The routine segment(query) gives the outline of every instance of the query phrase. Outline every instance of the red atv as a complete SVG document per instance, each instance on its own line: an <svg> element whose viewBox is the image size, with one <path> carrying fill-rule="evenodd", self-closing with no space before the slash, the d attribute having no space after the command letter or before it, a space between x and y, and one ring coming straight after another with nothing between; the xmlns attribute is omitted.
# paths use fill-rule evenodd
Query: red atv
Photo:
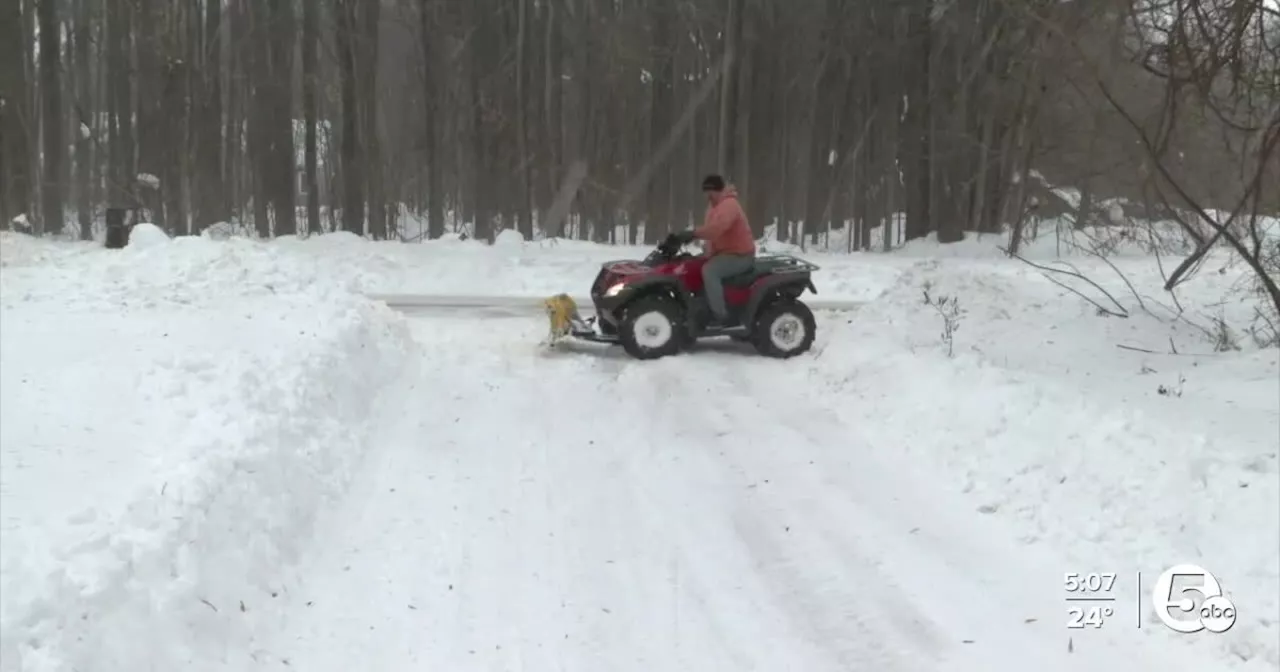
<svg viewBox="0 0 1280 672"><path fill-rule="evenodd" d="M574 321L569 334L583 340L621 344L628 354L639 359L653 359L677 353L691 346L697 339L724 336L751 343L763 355L786 359L807 351L815 338L815 319L810 309L799 299L806 289L816 294L810 275L818 266L786 254L757 257L752 270L725 279L724 284L731 328L707 329L709 310L703 290L702 268L708 258L682 252L679 239L671 235L642 261L626 260L605 262L591 288L596 317Z"/></svg>

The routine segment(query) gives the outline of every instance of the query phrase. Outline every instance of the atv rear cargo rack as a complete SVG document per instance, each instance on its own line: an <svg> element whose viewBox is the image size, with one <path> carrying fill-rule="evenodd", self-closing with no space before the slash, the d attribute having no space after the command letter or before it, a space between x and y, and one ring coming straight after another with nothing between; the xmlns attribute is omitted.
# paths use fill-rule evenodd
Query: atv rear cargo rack
<svg viewBox="0 0 1280 672"><path fill-rule="evenodd" d="M819 270L820 266L791 255L783 254L768 254L755 257L755 263L759 263L766 260L776 263L781 263L782 265L770 268L773 273L781 273L809 272Z"/></svg>

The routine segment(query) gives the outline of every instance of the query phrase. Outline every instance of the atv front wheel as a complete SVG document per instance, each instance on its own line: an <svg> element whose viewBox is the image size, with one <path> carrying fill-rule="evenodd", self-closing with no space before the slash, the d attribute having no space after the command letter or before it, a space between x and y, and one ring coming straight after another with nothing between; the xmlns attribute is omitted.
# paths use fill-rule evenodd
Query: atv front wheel
<svg viewBox="0 0 1280 672"><path fill-rule="evenodd" d="M683 311L677 303L664 297L641 298L626 308L619 326L619 341L630 356L643 360L654 359L679 353L685 341Z"/></svg>
<svg viewBox="0 0 1280 672"><path fill-rule="evenodd" d="M762 309L756 318L752 334L752 343L760 354L775 358L790 358L808 351L815 337L816 327L814 315L806 305L799 301L784 301L774 302Z"/></svg>

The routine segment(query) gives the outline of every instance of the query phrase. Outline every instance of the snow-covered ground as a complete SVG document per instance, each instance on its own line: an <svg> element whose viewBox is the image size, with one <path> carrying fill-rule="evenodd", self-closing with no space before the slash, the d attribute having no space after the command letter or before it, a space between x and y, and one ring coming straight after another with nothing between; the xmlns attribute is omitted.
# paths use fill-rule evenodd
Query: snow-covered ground
<svg viewBox="0 0 1280 672"><path fill-rule="evenodd" d="M1111 263L1076 253L1069 261L1119 302L1075 278L1057 277L1125 318L1109 316L981 239L943 248L923 242L891 255L816 255L820 298L867 300L857 311L822 313L813 355L779 363L727 344L659 362L635 362L602 348L538 349L546 325L539 315L497 318L450 311L408 319L362 299L358 292L531 296L584 291L599 262L644 251L567 242L372 244L335 234L269 243L158 240L121 253L7 236L0 241L3 624L3 670L278 669L773 670L1275 669L1280 663L1280 361L1244 334L1253 308L1230 294L1241 271L1216 258L1178 296L1184 318L1172 319L1153 259L1124 251ZM1158 572L1183 562L1213 570L1241 613L1225 634L1176 634L1157 622L1148 592ZM1065 573L1116 573L1113 610L1100 629L1068 630ZM949 344L942 314L922 298L957 298ZM1023 255L1043 264L1059 254L1055 243L1037 241ZM1218 317L1236 330L1223 340L1212 335Z"/></svg>
<svg viewBox="0 0 1280 672"><path fill-rule="evenodd" d="M284 569L308 548L319 513L341 497L366 450L378 401L405 369L412 342L403 318L326 279L308 259L244 241L213 243L195 238L158 242L154 236L138 236L139 245L116 253L81 245L53 245L6 233L0 240L0 535L0 662L5 670L176 670L244 648Z"/></svg>

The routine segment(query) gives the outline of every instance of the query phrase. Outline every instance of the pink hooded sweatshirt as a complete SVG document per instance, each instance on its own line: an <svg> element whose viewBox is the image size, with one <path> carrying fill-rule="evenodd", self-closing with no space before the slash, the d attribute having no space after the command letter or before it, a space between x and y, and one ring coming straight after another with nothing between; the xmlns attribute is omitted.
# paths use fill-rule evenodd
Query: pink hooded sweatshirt
<svg viewBox="0 0 1280 672"><path fill-rule="evenodd" d="M720 254L754 255L756 250L754 240L746 215L738 200L736 188L732 185L728 185L718 193L713 192L712 203L707 209L704 224L693 231L695 237L705 241L705 253L708 257Z"/></svg>

